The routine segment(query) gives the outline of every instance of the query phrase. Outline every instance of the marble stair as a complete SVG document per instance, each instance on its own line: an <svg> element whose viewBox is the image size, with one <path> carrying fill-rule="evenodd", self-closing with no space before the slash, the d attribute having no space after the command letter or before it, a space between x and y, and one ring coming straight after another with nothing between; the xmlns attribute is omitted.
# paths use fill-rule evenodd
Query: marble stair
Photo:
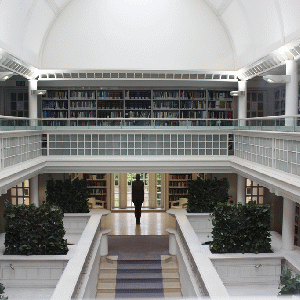
<svg viewBox="0 0 300 300"><path fill-rule="evenodd" d="M137 260L129 259L117 259L117 257L102 257L100 264L96 298L100 299L119 298L117 299L128 298L182 298L178 266L176 257L167 255L162 255L160 260L154 259L141 259Z"/></svg>

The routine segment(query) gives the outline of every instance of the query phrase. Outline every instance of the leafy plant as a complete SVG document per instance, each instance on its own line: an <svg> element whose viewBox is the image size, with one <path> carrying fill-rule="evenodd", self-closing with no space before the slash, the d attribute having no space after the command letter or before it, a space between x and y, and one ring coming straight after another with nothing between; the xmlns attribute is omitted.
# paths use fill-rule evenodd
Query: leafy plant
<svg viewBox="0 0 300 300"><path fill-rule="evenodd" d="M52 205L57 205L62 209L64 213L89 213L88 198L90 194L87 186L87 182L85 179L81 179L75 178L72 182L71 179L61 180L55 180L51 179L47 181L46 192L46 202Z"/></svg>
<svg viewBox="0 0 300 300"><path fill-rule="evenodd" d="M9 255L51 255L66 254L68 251L67 244L67 240L63 239L65 232L63 225L63 213L60 208L46 203L39 207L37 207L33 204L28 206L24 204L15 206L6 201L6 208L4 213L4 217L6 221L5 230L5 250L4 254Z"/></svg>
<svg viewBox="0 0 300 300"><path fill-rule="evenodd" d="M227 178L219 179L216 178L212 179L203 179L199 177L195 180L188 181L188 196L187 194L188 201L187 208L187 212L192 213L211 213L214 209L215 205L218 203L226 203L229 201L230 197L228 193L229 188L229 184Z"/></svg>
<svg viewBox="0 0 300 300"><path fill-rule="evenodd" d="M285 272L280 276L281 282L281 286L280 295L293 295L300 294L300 274L296 274L293 276L291 269L287 268L283 271Z"/></svg>
<svg viewBox="0 0 300 300"><path fill-rule="evenodd" d="M251 201L243 206L240 202L236 205L231 205L227 203L221 203L217 204L212 214L212 221L213 227L212 234L213 240L210 245L211 251L215 253L266 253L271 252L270 223L271 216L270 209L270 205L256 205L255 201Z"/></svg>
<svg viewBox="0 0 300 300"><path fill-rule="evenodd" d="M3 284L1 282L0 285L0 299L3 300L7 300L8 298L9 297L5 297L4 294L5 288Z"/></svg>

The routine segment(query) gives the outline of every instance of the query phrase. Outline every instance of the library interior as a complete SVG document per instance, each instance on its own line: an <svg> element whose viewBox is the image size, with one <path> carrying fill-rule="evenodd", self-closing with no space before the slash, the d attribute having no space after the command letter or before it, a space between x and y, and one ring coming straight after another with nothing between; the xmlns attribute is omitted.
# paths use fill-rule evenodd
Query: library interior
<svg viewBox="0 0 300 300"><path fill-rule="evenodd" d="M287 266L295 273L300 273L300 94L299 76L300 59L300 6L297 0L183 0L40 0L0 0L0 279L13 299L23 295L46 299L70 299L171 297L175 298L261 295L276 296L281 272ZM38 207L46 202L47 180L64 180L86 179L89 193L88 204L91 211L87 216L65 216L64 222L70 250L66 258L54 259L47 255L47 260L31 257L28 261L3 254L5 233L5 200L16 206L34 204ZM238 263L242 256L223 256L211 253L206 243L209 224L186 211L189 181L198 179L228 179L230 205L255 201L257 206L271 204L271 224L272 253L244 256L249 260ZM134 242L128 238L136 239L140 252L147 257L147 263L138 258L140 269L147 269L144 264L152 264L156 271L158 255L161 279L126 278L120 270L133 258L128 245ZM135 224L132 185L138 173L144 185L141 225Z"/></svg>

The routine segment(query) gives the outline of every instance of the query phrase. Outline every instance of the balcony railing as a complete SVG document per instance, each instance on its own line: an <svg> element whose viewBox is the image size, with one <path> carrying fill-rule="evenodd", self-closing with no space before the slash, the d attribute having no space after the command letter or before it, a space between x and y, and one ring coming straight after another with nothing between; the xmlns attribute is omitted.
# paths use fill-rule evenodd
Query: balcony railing
<svg viewBox="0 0 300 300"><path fill-rule="evenodd" d="M274 131L300 132L300 115L295 116L279 116L239 119L205 119L151 118L69 118L41 119L43 118L36 119L20 118L16 117L0 116L0 130L31 130L54 129L76 129L80 128L85 129L99 129L103 128L108 129L148 128L167 129L183 129L212 130L228 129L237 130L251 130Z"/></svg>

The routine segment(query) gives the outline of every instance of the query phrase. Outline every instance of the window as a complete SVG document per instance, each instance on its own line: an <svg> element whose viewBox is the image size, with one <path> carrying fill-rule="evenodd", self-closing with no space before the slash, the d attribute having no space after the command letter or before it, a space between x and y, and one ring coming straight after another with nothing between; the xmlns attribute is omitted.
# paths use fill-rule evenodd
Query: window
<svg viewBox="0 0 300 300"><path fill-rule="evenodd" d="M264 204L264 187L255 182L248 179L247 178L246 189L246 200L247 204L249 201L255 201L257 205L258 204Z"/></svg>
<svg viewBox="0 0 300 300"><path fill-rule="evenodd" d="M11 203L14 205L24 204L29 205L29 180L25 180L25 181L17 185L16 187L12 187L10 191L11 197Z"/></svg>
<svg viewBox="0 0 300 300"><path fill-rule="evenodd" d="M162 203L162 196L161 191L162 187L161 184L162 182L161 177L161 173L157 173L156 176L156 206L157 208L161 208L163 206Z"/></svg>
<svg viewBox="0 0 300 300"><path fill-rule="evenodd" d="M119 206L119 190L120 192L119 183L119 175L120 174L116 173L114 175L114 207L118 208Z"/></svg>
<svg viewBox="0 0 300 300"><path fill-rule="evenodd" d="M134 207L134 205L132 202L132 182L136 180L136 174L138 173L127 173L127 207ZM149 173L140 173L140 180L144 182L144 202L142 207L149 207Z"/></svg>

